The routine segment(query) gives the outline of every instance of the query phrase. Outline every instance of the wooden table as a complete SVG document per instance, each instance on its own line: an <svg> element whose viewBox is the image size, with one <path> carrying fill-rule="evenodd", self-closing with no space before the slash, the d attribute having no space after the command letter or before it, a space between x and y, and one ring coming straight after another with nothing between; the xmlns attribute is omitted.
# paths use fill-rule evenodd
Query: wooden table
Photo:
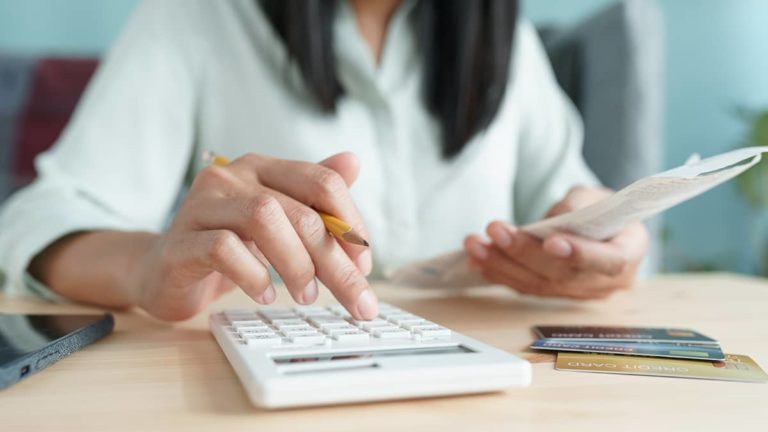
<svg viewBox="0 0 768 432"><path fill-rule="evenodd" d="M730 275L696 275L692 276L667 276L640 283L636 288L605 301L580 303L524 299L498 287L480 288L461 294L377 286L381 300L393 303L476 338L522 356L534 363L533 386L494 394L268 412L250 406L236 377L208 330L205 313L181 325L158 322L138 312L117 313L114 334L0 393L0 431L165 430L212 431L403 431L419 430L495 431L671 430L723 431L730 428L752 431L768 430L768 385L554 371L552 355L532 353L525 348L533 340L529 328L535 324L557 323L691 327L720 340L726 352L749 355L768 369L768 281ZM92 310L78 305L56 305L28 299L0 299L0 312L71 313ZM212 309L251 304L241 293L232 293L212 305ZM332 300L325 294L320 301Z"/></svg>

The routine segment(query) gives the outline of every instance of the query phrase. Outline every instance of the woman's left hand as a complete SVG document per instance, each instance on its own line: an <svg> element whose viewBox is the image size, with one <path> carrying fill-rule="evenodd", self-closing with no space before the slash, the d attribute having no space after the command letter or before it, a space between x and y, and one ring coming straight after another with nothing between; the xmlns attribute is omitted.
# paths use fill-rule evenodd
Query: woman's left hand
<svg viewBox="0 0 768 432"><path fill-rule="evenodd" d="M596 241L565 233L558 233L550 236L543 241L514 227L506 222L496 221L486 226L490 243L477 235L468 236L464 243L470 268L481 273L488 282L506 285L521 293L542 296L562 297L584 300L605 298L618 290L632 287L637 270L647 251L648 235L645 226L640 223L630 225L608 241ZM550 209L546 216L553 216L582 208L610 195L612 191L603 188L587 187L577 187L570 190L564 198Z"/></svg>

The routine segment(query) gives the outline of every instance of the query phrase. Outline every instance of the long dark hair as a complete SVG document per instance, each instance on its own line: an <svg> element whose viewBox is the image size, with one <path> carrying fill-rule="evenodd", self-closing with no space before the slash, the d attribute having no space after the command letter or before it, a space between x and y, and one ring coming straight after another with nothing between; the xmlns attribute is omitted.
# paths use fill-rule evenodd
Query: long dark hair
<svg viewBox="0 0 768 432"><path fill-rule="evenodd" d="M497 113L505 92L509 72L511 51L518 10L517 0L419 0L414 22L424 62L424 102L441 126L443 156L450 158L460 153L470 139L489 124ZM336 74L332 40L332 24L335 11L335 0L256 0L284 43L291 58L295 61L308 88L323 111L334 113L337 102L344 92Z"/></svg>

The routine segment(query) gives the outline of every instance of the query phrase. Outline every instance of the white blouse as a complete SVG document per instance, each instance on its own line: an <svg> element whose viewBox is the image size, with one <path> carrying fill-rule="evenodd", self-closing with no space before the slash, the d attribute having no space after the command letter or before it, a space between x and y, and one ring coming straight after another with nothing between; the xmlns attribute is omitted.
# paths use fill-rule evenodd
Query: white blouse
<svg viewBox="0 0 768 432"><path fill-rule="evenodd" d="M422 104L422 61L408 19L413 10L413 1L402 4L390 23L379 65L358 32L353 13L345 2L341 2L333 28L338 76L346 92L335 115L321 113L300 83L298 70L288 62L284 47L253 0L146 0L138 7L95 76L70 123L55 146L37 159L38 180L9 199L0 213L0 277L11 294L31 290L50 295L30 281L25 272L32 257L61 236L76 231L102 229L162 231L181 192L201 166L200 153L207 148L233 159L249 151L282 158L318 161L343 150L355 152L361 161L361 173L351 192L369 228L374 256L374 276L404 264L459 248L466 234L483 232L487 223L497 218L522 223L537 220L574 185L597 183L581 157L582 127L576 112L557 84L533 27L525 21L518 24L507 92L494 121L453 160L442 159L438 124Z"/></svg>

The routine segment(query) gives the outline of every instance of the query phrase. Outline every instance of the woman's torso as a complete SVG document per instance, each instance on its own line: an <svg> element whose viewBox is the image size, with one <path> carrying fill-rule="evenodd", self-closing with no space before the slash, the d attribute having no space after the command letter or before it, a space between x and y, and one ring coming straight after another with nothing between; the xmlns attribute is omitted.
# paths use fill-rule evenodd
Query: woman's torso
<svg viewBox="0 0 768 432"><path fill-rule="evenodd" d="M361 159L361 173L351 192L368 226L377 262L387 264L374 266L384 273L405 262L430 256L460 247L463 237L471 232L479 232L493 219L511 219L513 214L513 185L517 170L516 158L518 105L509 102L513 84L496 119L486 131L474 137L464 151L452 160L445 160L441 155L438 125L422 103L422 66L409 20L413 5L406 1L390 22L381 62L377 65L358 33L346 2L341 2L334 26L334 42L337 55L337 72L345 93L334 115L325 114L316 108L296 77L298 71L285 59L285 51L254 2L245 0L233 2L209 2L207 27L216 31L204 36L207 60L201 75L195 152L210 149L230 157L253 152L281 158L319 161L337 152L352 151ZM203 166L198 157L194 158L196 171Z"/></svg>

